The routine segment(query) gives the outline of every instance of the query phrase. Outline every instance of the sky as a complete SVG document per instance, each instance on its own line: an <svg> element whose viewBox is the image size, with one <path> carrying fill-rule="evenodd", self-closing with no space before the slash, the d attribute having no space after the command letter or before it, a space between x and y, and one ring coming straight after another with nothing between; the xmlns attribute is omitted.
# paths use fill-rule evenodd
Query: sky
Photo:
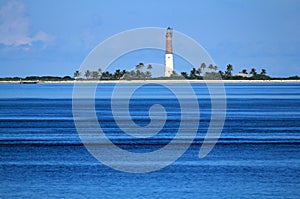
<svg viewBox="0 0 300 199"><path fill-rule="evenodd" d="M192 38L205 48L220 70L225 70L227 64L233 64L234 74L245 68L249 70L254 67L259 73L262 68L266 69L268 74L275 77L285 77L300 74L300 0L203 0L176 1L164 0L129 0L123 1L109 0L63 0L59 1L47 0L40 1L34 0L0 0L0 77L15 76L23 77L33 75L73 76L74 71L79 69L85 58L95 46L113 35L130 29L146 27L157 27L166 28L170 26L175 30L185 34ZM128 56L128 63L135 63L144 62L143 57Z"/></svg>

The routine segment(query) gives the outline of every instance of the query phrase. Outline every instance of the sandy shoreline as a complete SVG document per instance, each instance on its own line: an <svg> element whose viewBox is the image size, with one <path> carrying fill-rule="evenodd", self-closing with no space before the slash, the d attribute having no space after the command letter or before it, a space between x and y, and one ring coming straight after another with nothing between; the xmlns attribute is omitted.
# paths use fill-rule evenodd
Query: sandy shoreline
<svg viewBox="0 0 300 199"><path fill-rule="evenodd" d="M107 81L91 80L85 81L87 80L73 80L71 81L39 81L38 84L142 84L147 83L168 84L172 84L191 83L196 84L215 83L300 83L300 80L111 80ZM20 82L18 81L0 81L0 84L20 84ZM34 82L32 81L27 81L29 82Z"/></svg>

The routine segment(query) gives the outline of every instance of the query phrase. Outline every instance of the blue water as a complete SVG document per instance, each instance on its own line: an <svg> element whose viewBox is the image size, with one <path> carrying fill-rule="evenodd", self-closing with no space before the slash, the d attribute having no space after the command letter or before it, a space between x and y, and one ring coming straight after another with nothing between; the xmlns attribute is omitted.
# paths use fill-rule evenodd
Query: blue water
<svg viewBox="0 0 300 199"><path fill-rule="evenodd" d="M222 198L300 198L300 83L282 83L258 84L229 84L225 85L227 102L226 119L223 131L217 144L211 152L203 159L198 158L199 150L210 121L211 111L211 102L206 86L201 84L193 84L192 86L197 96L200 109L200 123L197 135L188 151L174 163L160 170L151 173L137 174L126 173L114 170L102 164L93 157L82 144L75 127L72 111L72 97L73 85L65 84L37 84L33 85L13 84L0 84L0 198L14 198L19 197L32 198L62 198ZM133 95L130 106L131 115L134 122L142 126L149 124L148 110L151 105L160 104L164 106L168 115L168 119L163 130L152 138L140 139L133 139L120 131L114 121L110 106L110 98L114 85L109 83L98 87L96 94L96 109L98 120L108 137L117 145L126 150L143 153L156 150L167 144L175 134L180 122L180 107L176 98L172 93L160 86L153 84L144 86ZM129 87L134 85L124 85Z"/></svg>

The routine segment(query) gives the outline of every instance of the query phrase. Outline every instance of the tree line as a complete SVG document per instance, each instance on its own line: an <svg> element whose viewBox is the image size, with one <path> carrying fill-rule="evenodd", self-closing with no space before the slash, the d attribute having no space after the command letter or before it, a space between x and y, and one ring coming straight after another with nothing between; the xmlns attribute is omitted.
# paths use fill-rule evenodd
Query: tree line
<svg viewBox="0 0 300 199"><path fill-rule="evenodd" d="M247 69L243 69L243 70L234 75L232 74L233 68L234 67L230 64L229 63L226 67L226 69L224 72L220 71L219 71L222 78L223 79L234 79L232 80L241 79L245 79L264 80L268 80L272 79L271 77L267 75L267 73L266 69L261 69L261 72L257 72L256 68L251 68L251 69L248 73Z"/></svg>
<svg viewBox="0 0 300 199"><path fill-rule="evenodd" d="M58 77L60 76L28 76L24 78L20 77L6 77L0 78L0 81L70 81L75 79L70 76Z"/></svg>
<svg viewBox="0 0 300 199"><path fill-rule="evenodd" d="M99 69L95 71L87 70L83 72L78 71L78 70L74 72L74 78L77 79L81 79L85 78L87 80L118 80L122 79L126 80L133 79L151 79L152 75L151 70L152 70L152 66L153 65L149 64L145 67L144 63L140 63L135 66L135 69L129 71L125 70L117 69L112 73L108 71L102 71L101 67Z"/></svg>
<svg viewBox="0 0 300 199"><path fill-rule="evenodd" d="M209 79L219 79L220 77L225 80L233 80L252 79L256 79L254 80L261 79L271 79L271 77L267 75L267 73L266 69L262 69L260 73L259 74L255 68L251 68L250 72L248 73L247 69L243 69L243 70L235 74L231 73L233 72L233 66L230 64L227 65L225 71L218 70L218 67L211 64L207 66L204 62L199 66L199 68L192 68L190 72L189 73L185 72L181 72L181 76L182 76L187 79L204 79L202 78Z"/></svg>
<svg viewBox="0 0 300 199"><path fill-rule="evenodd" d="M296 80L300 79L300 77L296 75L285 78L280 77L278 78L270 77L267 73L267 69L262 69L258 72L256 68L251 68L250 70L244 69L234 74L233 73L234 70L233 65L229 64L226 66L226 70L224 71L219 70L218 67L212 64L207 65L203 63L197 68L193 67L188 73L184 71L179 74L174 70L170 77L152 77L152 64L144 65L144 63L138 63L134 69L129 71L125 70L117 69L114 72L104 71L100 68L95 71L87 70L82 72L78 70L74 72L73 77L69 76L60 77L58 76L28 76L24 78L18 77L8 77L0 78L0 81L59 81L82 80L121 80L150 79L189 79L193 80L212 79L220 79L220 77L225 80L287 80L289 79Z"/></svg>
<svg viewBox="0 0 300 199"><path fill-rule="evenodd" d="M296 76L292 76L287 78L273 78L267 75L267 69L262 69L258 73L256 68L251 68L249 71L245 69L233 75L233 65L229 64L226 66L226 70L224 71L219 70L218 67L212 64L206 65L208 64L203 63L197 68L193 67L188 73L184 71L179 74L174 71L173 72L170 77L152 77L152 72L151 74L152 67L150 64L146 66L142 63L137 64L134 69L129 71L117 69L114 72L104 71L100 68L96 71L87 70L83 72L78 71L78 70L74 72L74 78L79 80L83 79L90 80L118 80L122 79L126 80L135 79L189 79L193 80L212 79L219 79L221 78L225 80L260 80L283 79L300 79L300 77Z"/></svg>

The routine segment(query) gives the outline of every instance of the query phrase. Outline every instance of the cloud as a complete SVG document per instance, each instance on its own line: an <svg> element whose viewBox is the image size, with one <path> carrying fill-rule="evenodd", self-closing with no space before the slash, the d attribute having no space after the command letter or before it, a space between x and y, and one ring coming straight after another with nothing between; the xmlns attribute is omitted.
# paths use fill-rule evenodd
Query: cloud
<svg viewBox="0 0 300 199"><path fill-rule="evenodd" d="M29 18L25 14L25 7L23 3L14 0L6 2L8 3L1 8L0 9L0 44L7 46L12 46L16 47L21 46L26 46L26 49L28 49L28 46L32 46L34 42L42 42L45 44L50 42L54 39L53 36L49 35L43 31L39 31L34 34L30 34L29 30L30 26L30 22Z"/></svg>

